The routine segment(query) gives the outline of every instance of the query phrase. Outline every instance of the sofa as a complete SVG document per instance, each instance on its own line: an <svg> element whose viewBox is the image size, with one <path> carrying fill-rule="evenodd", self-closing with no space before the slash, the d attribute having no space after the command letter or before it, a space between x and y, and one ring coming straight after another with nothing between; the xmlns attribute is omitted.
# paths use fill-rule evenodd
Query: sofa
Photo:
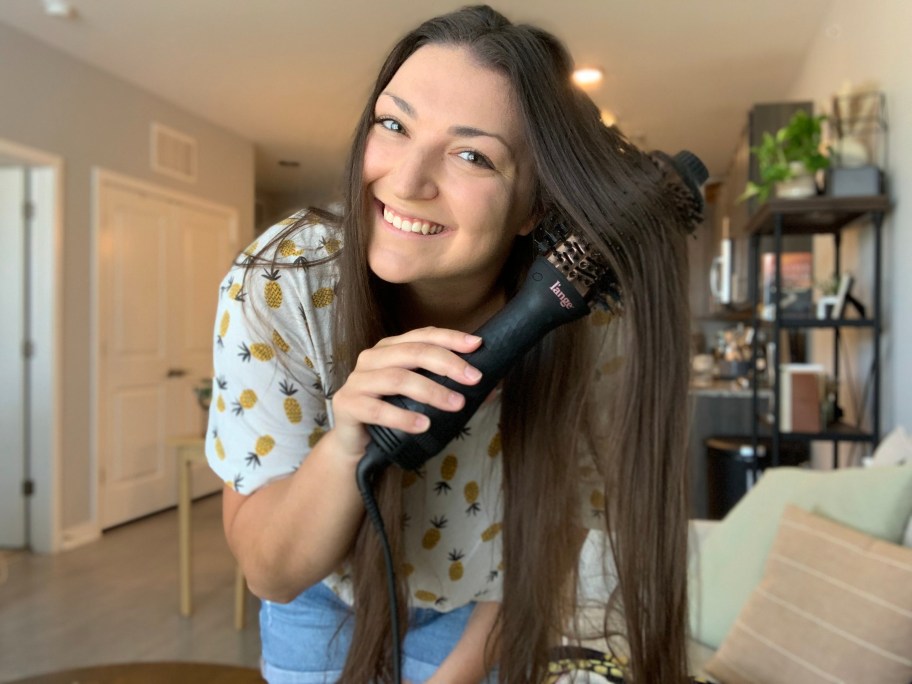
<svg viewBox="0 0 912 684"><path fill-rule="evenodd" d="M805 468L770 469L722 521L691 520L689 541L690 667L695 677L722 684L765 684L844 681L871 684L912 683L912 439L901 426L887 436L864 466L828 471ZM580 561L579 611L572 641L597 650L609 650L601 638L588 638L599 631L604 603L615 583L611 562L603 563L604 534L593 530L586 539Z"/></svg>

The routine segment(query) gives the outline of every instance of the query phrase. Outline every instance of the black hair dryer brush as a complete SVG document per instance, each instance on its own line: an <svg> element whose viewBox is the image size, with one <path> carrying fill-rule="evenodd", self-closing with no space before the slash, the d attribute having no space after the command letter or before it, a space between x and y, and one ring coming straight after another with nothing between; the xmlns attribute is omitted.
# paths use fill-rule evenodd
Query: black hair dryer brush
<svg viewBox="0 0 912 684"><path fill-rule="evenodd" d="M444 449L460 432L511 366L551 330L582 317L590 312L590 304L597 299L620 306L621 298L614 276L606 261L595 248L558 221L539 227L538 245L542 253L532 264L521 289L503 308L474 333L483 339L477 351L460 356L483 373L481 381L472 387L426 371L418 372L465 396L464 407L458 412L442 411L402 396L385 398L396 406L429 416L430 426L424 433L416 434L374 425L367 426L371 441L357 469L357 480L368 514L381 537L387 566L393 636L394 682L399 682L399 636L393 563L382 520L373 497L373 478L391 462L403 468L415 470ZM694 220L699 220L703 204L700 188L709 175L706 168L694 154L684 150L673 157L655 151L650 156L663 172L678 201L685 203L685 213Z"/></svg>

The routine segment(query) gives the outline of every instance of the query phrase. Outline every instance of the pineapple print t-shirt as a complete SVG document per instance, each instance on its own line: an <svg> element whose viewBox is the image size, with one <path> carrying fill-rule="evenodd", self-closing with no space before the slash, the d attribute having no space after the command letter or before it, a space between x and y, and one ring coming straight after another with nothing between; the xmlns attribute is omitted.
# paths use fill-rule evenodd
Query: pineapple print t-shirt
<svg viewBox="0 0 912 684"><path fill-rule="evenodd" d="M328 258L341 248L340 237L329 226L305 223L263 252L261 248L304 214L297 214L268 230L246 250L221 283L214 332L214 381L206 443L208 462L225 484L245 496L275 480L292 475L324 433L332 427L333 355L332 325L338 274L335 260ZM500 398L496 391L471 419L460 435L418 472L404 471L404 572L408 579L410 605L446 612L478 600L497 601L502 598L502 524ZM353 603L350 570L345 564L323 580L345 603ZM583 490L582 515L597 518L602 504L599 491L591 487ZM245 278L245 262L255 255L259 255Z"/></svg>
<svg viewBox="0 0 912 684"><path fill-rule="evenodd" d="M264 253L260 250L302 215L296 215L265 232L240 258L221 283L214 332L214 381L205 451L212 469L231 487L245 496L274 480L290 476L332 424L333 354L332 326L338 273L335 260L325 260L341 248L340 239L330 227L306 223ZM497 430L500 402L496 393L470 420L462 434L417 473L404 471L405 568L412 605L447 612L477 600L500 600L502 575L500 438ZM344 602L353 602L349 567L343 566L323 580ZM245 279L245 261L253 255L259 255Z"/></svg>

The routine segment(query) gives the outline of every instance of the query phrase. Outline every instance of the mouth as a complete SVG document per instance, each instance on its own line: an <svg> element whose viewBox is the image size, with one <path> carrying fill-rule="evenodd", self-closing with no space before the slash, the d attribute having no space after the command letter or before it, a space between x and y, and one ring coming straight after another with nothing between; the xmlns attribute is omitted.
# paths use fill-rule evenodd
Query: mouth
<svg viewBox="0 0 912 684"><path fill-rule="evenodd" d="M382 217L387 224L394 229L404 233L424 235L425 236L437 235L446 231L446 228L442 225L434 223L415 217L408 216L400 214L377 200L378 207L381 209Z"/></svg>

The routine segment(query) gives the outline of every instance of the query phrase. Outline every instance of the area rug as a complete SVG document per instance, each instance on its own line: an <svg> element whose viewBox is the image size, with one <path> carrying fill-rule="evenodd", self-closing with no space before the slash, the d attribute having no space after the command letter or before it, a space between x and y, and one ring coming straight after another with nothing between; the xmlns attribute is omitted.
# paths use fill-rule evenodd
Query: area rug
<svg viewBox="0 0 912 684"><path fill-rule="evenodd" d="M224 665L183 662L167 662L163 663L135 663L97 666L60 671L16 680L7 684L155 684L159 682L170 684L262 684L264 681L256 669Z"/></svg>

